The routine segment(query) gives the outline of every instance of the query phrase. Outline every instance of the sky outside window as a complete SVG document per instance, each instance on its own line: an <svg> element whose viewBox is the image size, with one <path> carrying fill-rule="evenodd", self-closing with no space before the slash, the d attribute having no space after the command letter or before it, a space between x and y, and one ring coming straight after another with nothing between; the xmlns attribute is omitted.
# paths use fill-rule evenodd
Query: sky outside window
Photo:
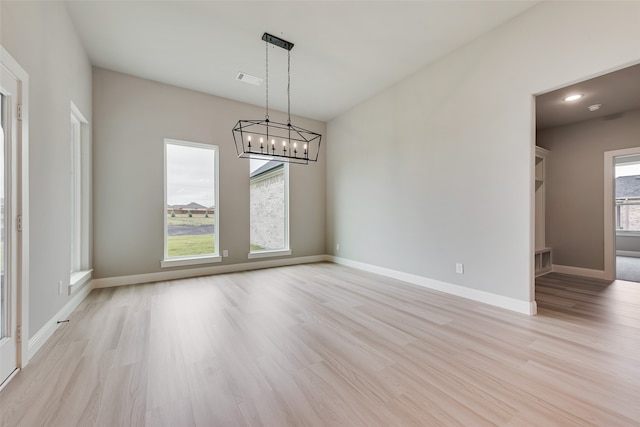
<svg viewBox="0 0 640 427"><path fill-rule="evenodd" d="M632 163L628 164L621 164L615 166L615 177L626 176L631 176L640 175L640 164Z"/></svg>
<svg viewBox="0 0 640 427"><path fill-rule="evenodd" d="M174 144L167 144L167 204L172 205L185 205L194 202L206 207L211 207L215 205L214 194L214 150L209 150Z"/></svg>

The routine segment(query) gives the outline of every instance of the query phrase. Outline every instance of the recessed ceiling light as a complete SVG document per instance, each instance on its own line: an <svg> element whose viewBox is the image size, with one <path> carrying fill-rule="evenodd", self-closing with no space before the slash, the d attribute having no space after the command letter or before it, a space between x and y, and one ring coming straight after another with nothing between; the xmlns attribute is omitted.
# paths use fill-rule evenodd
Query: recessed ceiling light
<svg viewBox="0 0 640 427"><path fill-rule="evenodd" d="M602 104L594 104L587 107L589 111L593 112L599 110L602 106Z"/></svg>
<svg viewBox="0 0 640 427"><path fill-rule="evenodd" d="M563 98L563 101L568 102L575 101L583 97L583 94L572 94L574 95L565 96L567 97Z"/></svg>

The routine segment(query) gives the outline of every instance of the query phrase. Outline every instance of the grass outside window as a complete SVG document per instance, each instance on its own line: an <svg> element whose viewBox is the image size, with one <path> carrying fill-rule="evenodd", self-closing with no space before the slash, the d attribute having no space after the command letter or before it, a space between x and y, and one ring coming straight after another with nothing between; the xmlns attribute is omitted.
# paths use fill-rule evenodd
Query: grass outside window
<svg viewBox="0 0 640 427"><path fill-rule="evenodd" d="M173 214L169 213L167 216L168 234L167 239L167 252L168 257L181 257L207 255L214 254L216 250L215 245L215 236L214 229L215 219L213 214L193 213L189 216L188 214Z"/></svg>

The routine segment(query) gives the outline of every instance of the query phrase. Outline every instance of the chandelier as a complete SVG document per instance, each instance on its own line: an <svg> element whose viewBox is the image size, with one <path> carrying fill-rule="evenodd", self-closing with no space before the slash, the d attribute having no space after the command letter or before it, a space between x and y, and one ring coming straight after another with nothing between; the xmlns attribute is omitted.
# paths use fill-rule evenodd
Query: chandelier
<svg viewBox="0 0 640 427"><path fill-rule="evenodd" d="M238 157L244 158L274 160L291 163L302 164L307 164L311 161L317 162L322 135L291 124L290 99L290 81L291 69L290 52L294 44L265 32L262 37L266 47L266 87L265 118L253 120L239 120L233 128L233 135ZM287 50L287 96L288 100L287 105L288 120L286 124L271 121L269 117L269 43Z"/></svg>

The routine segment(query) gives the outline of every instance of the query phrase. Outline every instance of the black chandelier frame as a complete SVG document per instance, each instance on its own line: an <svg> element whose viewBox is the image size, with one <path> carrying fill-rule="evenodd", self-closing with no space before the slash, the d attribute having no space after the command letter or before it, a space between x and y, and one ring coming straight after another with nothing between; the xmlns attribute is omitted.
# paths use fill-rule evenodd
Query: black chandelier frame
<svg viewBox="0 0 640 427"><path fill-rule="evenodd" d="M262 37L266 44L266 113L264 119L254 120L238 120L232 131L237 153L239 158L263 159L268 160L276 159L283 162L299 164L307 164L318 160L322 135L318 133L291 124L290 103L290 52L294 44L265 32ZM288 83L287 87L288 103L288 119L287 123L274 122L269 119L268 54L268 43L280 47L288 51Z"/></svg>

